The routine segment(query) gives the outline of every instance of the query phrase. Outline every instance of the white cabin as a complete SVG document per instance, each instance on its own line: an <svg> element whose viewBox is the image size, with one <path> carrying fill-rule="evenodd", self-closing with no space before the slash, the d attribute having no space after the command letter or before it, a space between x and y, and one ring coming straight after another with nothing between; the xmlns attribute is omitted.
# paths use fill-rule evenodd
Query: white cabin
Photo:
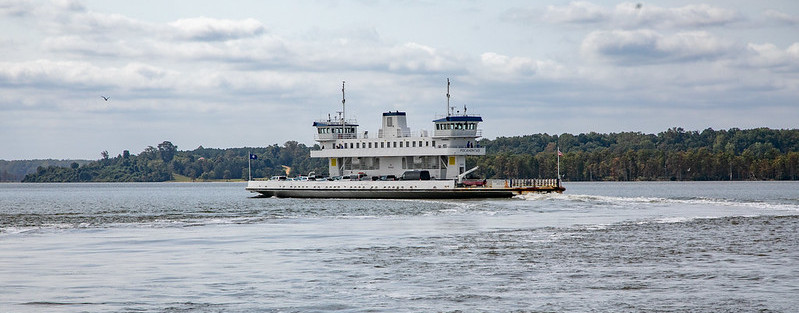
<svg viewBox="0 0 799 313"><path fill-rule="evenodd" d="M466 171L466 155L485 155L485 148L477 146L477 139L482 136L478 124L483 121L479 115L450 115L433 121L435 129L431 135L426 131L412 132L407 125L406 113L398 111L382 113L382 126L376 137L370 138L367 131L359 134L356 121L343 119L316 121L313 125L317 131L315 138L322 150L311 151L311 157L328 159L329 173L331 177L357 174L362 173L369 177L394 175L399 178L405 171L424 170L429 172L432 179L456 179L458 175Z"/></svg>

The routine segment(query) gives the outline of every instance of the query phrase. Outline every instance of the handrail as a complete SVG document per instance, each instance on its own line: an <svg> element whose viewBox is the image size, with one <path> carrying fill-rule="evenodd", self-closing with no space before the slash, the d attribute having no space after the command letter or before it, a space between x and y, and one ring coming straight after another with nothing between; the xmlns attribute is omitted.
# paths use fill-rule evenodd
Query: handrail
<svg viewBox="0 0 799 313"><path fill-rule="evenodd" d="M345 133L344 134L338 133L330 133L328 134L314 134L314 139L317 140L323 139L324 140L347 139L358 139L358 138L357 134Z"/></svg>
<svg viewBox="0 0 799 313"><path fill-rule="evenodd" d="M474 130L434 130L433 137L473 137L477 138L478 137L482 137L482 129L478 129Z"/></svg>
<svg viewBox="0 0 799 313"><path fill-rule="evenodd" d="M558 179L514 179L490 179L490 186L497 188L517 188L540 187L559 187L560 185Z"/></svg>
<svg viewBox="0 0 799 313"><path fill-rule="evenodd" d="M341 126L341 119L318 119L314 121L318 123L323 123L325 124ZM348 125L357 124L357 120L355 119L347 119L343 122Z"/></svg>

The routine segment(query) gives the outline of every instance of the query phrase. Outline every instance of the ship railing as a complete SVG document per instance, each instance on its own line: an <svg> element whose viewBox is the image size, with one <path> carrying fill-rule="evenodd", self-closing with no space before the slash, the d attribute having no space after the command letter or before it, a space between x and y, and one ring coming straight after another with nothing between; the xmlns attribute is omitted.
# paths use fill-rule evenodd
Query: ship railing
<svg viewBox="0 0 799 313"><path fill-rule="evenodd" d="M487 182L487 186L494 188L519 188L538 187L536 188L545 187L559 187L559 179L492 179Z"/></svg>
<svg viewBox="0 0 799 313"><path fill-rule="evenodd" d="M429 137L429 132L426 130L408 131L404 131L398 130L397 133L397 137L399 138L412 137ZM382 129L378 129L378 137L376 138L386 138L386 135Z"/></svg>
<svg viewBox="0 0 799 313"><path fill-rule="evenodd" d="M444 144L439 144L434 148L445 149L451 149L470 148L478 148L485 149L485 147L481 146L477 143L471 143L467 144L456 145Z"/></svg>
<svg viewBox="0 0 799 313"><path fill-rule="evenodd" d="M358 134L346 133L341 134L337 133L329 133L327 134L314 134L314 140L326 140L347 139L358 139Z"/></svg>
<svg viewBox="0 0 799 313"><path fill-rule="evenodd" d="M449 116L462 116L475 117L479 117L482 115L469 109L467 109L468 113L468 115L466 112L462 112L459 110L448 115L440 114L434 114L434 119L440 119L445 118Z"/></svg>
<svg viewBox="0 0 799 313"><path fill-rule="evenodd" d="M428 132L425 130L418 130L414 132L415 131L398 131L398 137L415 137L413 136L420 137L428 137Z"/></svg>
<svg viewBox="0 0 799 313"><path fill-rule="evenodd" d="M435 130L433 133L433 137L473 137L477 138L478 137L482 137L482 129L477 129L475 130Z"/></svg>
<svg viewBox="0 0 799 313"><path fill-rule="evenodd" d="M332 126L339 126L343 125L341 119L318 119L314 122L326 124ZM348 125L356 125L357 127L357 119L347 119L343 122Z"/></svg>

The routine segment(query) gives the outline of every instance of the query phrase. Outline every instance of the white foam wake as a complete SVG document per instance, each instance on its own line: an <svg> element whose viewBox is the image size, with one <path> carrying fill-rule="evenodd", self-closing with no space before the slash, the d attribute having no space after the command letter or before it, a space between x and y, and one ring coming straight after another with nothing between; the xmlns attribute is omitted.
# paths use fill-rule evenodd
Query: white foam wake
<svg viewBox="0 0 799 313"><path fill-rule="evenodd" d="M794 204L778 203L746 200L709 198L688 198L684 199L680 198L646 197L632 197L610 196L594 195L562 194L553 193L551 194L529 194L517 196L516 198L532 201L550 201L554 200L587 203L591 203L601 205L628 205L643 204L656 205L661 204L665 205L672 204L731 207L794 212L799 212L799 204Z"/></svg>

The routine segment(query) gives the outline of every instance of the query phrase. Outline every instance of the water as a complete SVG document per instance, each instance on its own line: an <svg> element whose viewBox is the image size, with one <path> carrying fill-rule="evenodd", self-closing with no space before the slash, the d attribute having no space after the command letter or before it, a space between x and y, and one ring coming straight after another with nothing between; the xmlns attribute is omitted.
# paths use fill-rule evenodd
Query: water
<svg viewBox="0 0 799 313"><path fill-rule="evenodd" d="M328 200L253 198L237 183L27 184L0 184L0 312L532 312L795 312L799 301L799 182L675 183L568 183L565 195L532 195L513 199L452 201Z"/></svg>

